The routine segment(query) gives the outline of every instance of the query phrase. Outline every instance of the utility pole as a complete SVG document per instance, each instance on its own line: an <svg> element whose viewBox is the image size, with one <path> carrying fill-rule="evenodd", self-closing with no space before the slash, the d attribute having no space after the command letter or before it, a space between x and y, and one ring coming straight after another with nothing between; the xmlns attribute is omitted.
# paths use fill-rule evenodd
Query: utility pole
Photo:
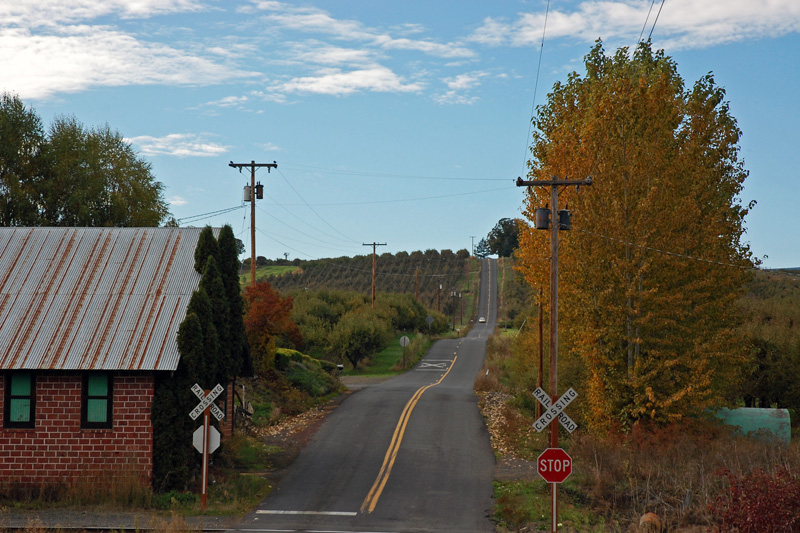
<svg viewBox="0 0 800 533"><path fill-rule="evenodd" d="M475 252L474 254L475 250L474 239L477 237L475 236L470 236L472 241L472 255L474 258Z"/></svg>
<svg viewBox="0 0 800 533"><path fill-rule="evenodd" d="M255 199L263 199L263 187L260 183L256 184L255 179L256 168L262 167L266 167L269 172L273 168L277 168L277 164L274 160L273 163L256 163L254 160L249 163L235 163L230 160L229 167L238 168L241 174L242 168L247 167L251 168L251 186L245 188L245 201L251 202L251 286L254 286L256 282L256 251L255 228Z"/></svg>
<svg viewBox="0 0 800 533"><path fill-rule="evenodd" d="M373 246L373 254L372 277L372 308L374 308L376 293L376 246L383 246L387 243L380 243L374 242L372 243L363 243L364 246Z"/></svg>
<svg viewBox="0 0 800 533"><path fill-rule="evenodd" d="M454 289L451 292L452 297L453 313L453 325L452 330L455 331L456 312L457 310L456 299L457 293Z"/></svg>
<svg viewBox="0 0 800 533"><path fill-rule="evenodd" d="M519 187L550 186L550 211L552 215L549 219L551 263L550 272L550 371L549 377L551 402L555 403L559 399L557 387L558 335L558 231L563 226L565 230L570 228L569 211L563 211L564 215L558 209L558 186L569 186L592 185L591 176L584 180L561 180L554 178L550 180L540 180L526 181L518 177L515 184ZM550 426L550 448L558 448L558 417L555 417ZM556 531L556 521L557 483L552 483L553 516L552 525L552 532ZM539 227L540 212L537 208L537 229L547 229Z"/></svg>
<svg viewBox="0 0 800 533"><path fill-rule="evenodd" d="M539 286L538 309L538 331L539 335L538 344L538 373L537 386L541 388L543 381L543 308L542 303L543 289ZM537 402L536 411L537 420L541 415L541 404Z"/></svg>

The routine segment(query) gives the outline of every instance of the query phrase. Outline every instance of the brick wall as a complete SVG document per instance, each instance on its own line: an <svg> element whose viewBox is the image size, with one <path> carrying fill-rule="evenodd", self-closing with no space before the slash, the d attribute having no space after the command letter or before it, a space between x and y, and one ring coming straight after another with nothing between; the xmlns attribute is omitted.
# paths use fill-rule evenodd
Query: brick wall
<svg viewBox="0 0 800 533"><path fill-rule="evenodd" d="M113 427L109 429L81 429L81 400L82 378L81 373L36 373L35 429L12 429L0 427L0 482L16 482L42 484L57 482L70 482L103 475L137 475L149 481L152 471L152 425L150 419L150 405L153 397L154 379L151 374L114 374L113 389ZM0 417L3 413L5 379L0 371Z"/></svg>

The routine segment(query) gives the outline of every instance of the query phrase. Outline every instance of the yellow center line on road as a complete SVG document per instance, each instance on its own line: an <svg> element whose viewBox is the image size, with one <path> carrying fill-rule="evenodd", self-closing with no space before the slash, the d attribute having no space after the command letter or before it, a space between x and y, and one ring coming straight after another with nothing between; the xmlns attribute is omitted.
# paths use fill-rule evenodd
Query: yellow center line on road
<svg viewBox="0 0 800 533"><path fill-rule="evenodd" d="M411 413L422 395L426 390L441 383L456 363L457 355L455 355L449 368L436 382L420 388L415 393L405 406L394 432L391 442L378 475L368 494L363 502L360 511L368 513L373 512L384 489L390 475L400 447Z"/></svg>

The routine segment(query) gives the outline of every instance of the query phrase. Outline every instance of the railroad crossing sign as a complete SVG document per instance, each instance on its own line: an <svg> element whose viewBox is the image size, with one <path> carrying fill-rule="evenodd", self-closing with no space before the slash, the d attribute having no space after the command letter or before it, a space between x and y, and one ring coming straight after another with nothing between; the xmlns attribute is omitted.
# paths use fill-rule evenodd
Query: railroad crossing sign
<svg viewBox="0 0 800 533"><path fill-rule="evenodd" d="M537 469L540 475L549 483L561 483L572 473L572 462L571 458L563 449L557 448L548 448L537 458Z"/></svg>
<svg viewBox="0 0 800 533"><path fill-rule="evenodd" d="M213 402L225 389L219 384L206 395L203 389L196 383L191 389L192 391L201 401L190 413L189 415L194 421L204 412L206 408L210 408L211 414L220 422L224 416L224 412L216 406Z"/></svg>
<svg viewBox="0 0 800 533"><path fill-rule="evenodd" d="M201 508L205 511L207 504L207 495L209 455L219 446L220 437L219 433L210 423L209 413L213 414L218 421L224 417L224 412L217 407L213 402L224 390L221 384L217 384L207 395L200 385L196 384L191 387L192 392L202 401L188 414L194 421L203 413L203 425L196 430L193 435L193 445L203 454L202 467Z"/></svg>
<svg viewBox="0 0 800 533"><path fill-rule="evenodd" d="M570 388L552 405L550 397L540 386L533 393L534 397L544 406L545 410L541 417L534 422L534 427L537 432L544 430L557 416L559 421L566 430L571 433L577 428L577 424L568 417L562 410L578 396L575 390Z"/></svg>

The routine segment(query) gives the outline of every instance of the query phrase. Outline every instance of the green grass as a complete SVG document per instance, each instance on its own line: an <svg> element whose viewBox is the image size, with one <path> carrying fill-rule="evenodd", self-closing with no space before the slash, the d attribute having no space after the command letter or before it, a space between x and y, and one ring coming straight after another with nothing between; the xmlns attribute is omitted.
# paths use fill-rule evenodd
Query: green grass
<svg viewBox="0 0 800 533"><path fill-rule="evenodd" d="M271 276L277 276L298 270L298 267L290 265L282 266L276 265L274 266L262 266L256 268L256 280L261 281ZM247 271L239 274L240 284L244 286L249 285L251 280L251 275L248 268Z"/></svg>
<svg viewBox="0 0 800 533"><path fill-rule="evenodd" d="M431 344L426 335L415 333L403 333L395 337L386 348L373 356L362 366L355 371L346 365L342 375L377 376L392 376L404 371L416 362L427 350ZM402 366L403 358L403 348L398 341L403 336L408 336L410 343L406 350L406 365Z"/></svg>
<svg viewBox="0 0 800 533"><path fill-rule="evenodd" d="M550 530L552 494L550 485L542 480L533 481L494 482L495 518L498 524L510 530L516 530L523 526L535 525L538 530ZM558 486L558 513L557 518L559 526L566 526L578 531L607 531L607 525L602 517L598 517L578 502L573 501L569 494L576 494L575 488L569 479Z"/></svg>

